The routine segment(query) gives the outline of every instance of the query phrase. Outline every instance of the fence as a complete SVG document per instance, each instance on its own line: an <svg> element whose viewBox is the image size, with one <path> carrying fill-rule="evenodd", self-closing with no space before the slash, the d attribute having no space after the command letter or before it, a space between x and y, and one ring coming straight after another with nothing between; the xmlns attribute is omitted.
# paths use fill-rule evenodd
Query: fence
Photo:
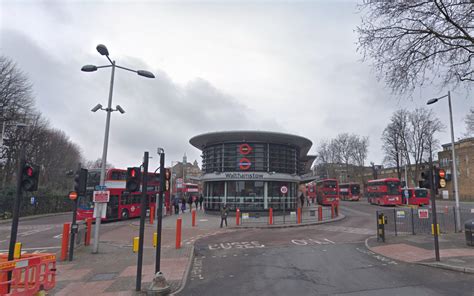
<svg viewBox="0 0 474 296"><path fill-rule="evenodd" d="M382 212L387 218L387 223L385 226L385 235L404 235L427 234L432 234L432 222L431 209L413 208L393 208L395 209L379 210L376 213L376 219ZM470 219L474 219L474 209L463 207L460 208L461 225L461 230L456 229L456 218L455 207L442 207L437 209L437 219L441 233L452 233L464 230L464 222ZM426 216L426 210L428 210L428 215Z"/></svg>
<svg viewBox="0 0 474 296"><path fill-rule="evenodd" d="M265 202L263 197L236 197L238 198L230 197L225 198L217 197L213 198L204 198L204 208L211 211L214 210L216 211L220 209L225 202L230 211L234 211L238 208L241 212L245 211L254 212L266 212L269 208L273 208L274 211L282 211L292 209L293 211L297 208L298 200L294 197L288 197L284 198L276 197L267 197L267 206L265 209Z"/></svg>

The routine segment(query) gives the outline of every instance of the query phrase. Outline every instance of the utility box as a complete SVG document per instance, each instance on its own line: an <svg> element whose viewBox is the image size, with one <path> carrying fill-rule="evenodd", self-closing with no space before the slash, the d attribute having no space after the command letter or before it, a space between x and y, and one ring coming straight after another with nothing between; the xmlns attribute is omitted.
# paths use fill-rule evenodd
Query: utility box
<svg viewBox="0 0 474 296"><path fill-rule="evenodd" d="M316 210L312 209L310 209L309 212L310 212L310 216L316 216Z"/></svg>
<svg viewBox="0 0 474 296"><path fill-rule="evenodd" d="M474 246L474 219L472 219L465 222L465 230L466 244L469 246Z"/></svg>

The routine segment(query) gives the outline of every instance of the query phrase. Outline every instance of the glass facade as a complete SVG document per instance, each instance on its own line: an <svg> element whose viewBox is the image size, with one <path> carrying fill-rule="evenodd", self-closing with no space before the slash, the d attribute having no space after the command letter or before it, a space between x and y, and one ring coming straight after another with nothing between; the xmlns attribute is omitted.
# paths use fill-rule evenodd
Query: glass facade
<svg viewBox="0 0 474 296"><path fill-rule="evenodd" d="M291 174L298 174L300 170L299 161L299 148L289 145L265 143L223 143L206 147L203 151L203 169L204 173L223 172L248 171L257 172L271 172Z"/></svg>
<svg viewBox="0 0 474 296"><path fill-rule="evenodd" d="M277 211L280 210L296 210L298 183L296 182L266 181L252 181L231 180L227 181L209 181L204 183L204 205L207 210L219 210L222 204L226 203L231 211L238 208L242 211L263 211L272 208ZM281 186L285 186L289 189L287 194L281 194Z"/></svg>

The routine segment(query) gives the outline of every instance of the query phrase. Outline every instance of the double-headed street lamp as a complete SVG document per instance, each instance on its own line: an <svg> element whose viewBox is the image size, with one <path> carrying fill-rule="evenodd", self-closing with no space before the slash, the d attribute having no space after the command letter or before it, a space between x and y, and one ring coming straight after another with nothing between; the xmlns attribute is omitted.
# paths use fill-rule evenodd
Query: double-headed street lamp
<svg viewBox="0 0 474 296"><path fill-rule="evenodd" d="M448 91L448 94L440 97L428 100L427 105L435 103L441 99L448 97L449 112L450 118L451 139L452 161L452 173L454 185L453 187L453 191L455 198L455 204L456 224L456 228L459 232L461 229L461 224L459 204L459 195L457 177L457 169L455 149L454 136L453 120L452 113L452 109L450 91Z"/></svg>
<svg viewBox="0 0 474 296"><path fill-rule="evenodd" d="M101 104L96 105L91 111L96 113L99 109L107 112L105 132L102 157L101 162L100 185L105 187L106 164L109 133L111 112L118 111L122 114L126 112L118 104L115 109L112 108L112 96L113 92L115 68L119 68L136 73L141 76L149 78L155 78L154 74L145 70L134 70L117 65L116 64L115 59L113 62L109 57L109 52L105 45L99 44L96 48L99 53L107 58L111 65L98 66L92 65L86 65L81 68L82 71L87 72L93 72L98 70L96 69L112 67L108 103L107 108L102 108ZM94 238L93 253L98 253L99 235L99 230L101 221L102 203L95 203L96 225L94 231Z"/></svg>

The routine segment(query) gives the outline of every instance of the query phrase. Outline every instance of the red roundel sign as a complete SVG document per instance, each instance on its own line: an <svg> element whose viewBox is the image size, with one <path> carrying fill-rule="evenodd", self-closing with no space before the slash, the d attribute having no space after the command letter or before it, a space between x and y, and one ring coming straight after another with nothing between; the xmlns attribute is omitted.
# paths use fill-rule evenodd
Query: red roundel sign
<svg viewBox="0 0 474 296"><path fill-rule="evenodd" d="M248 155L252 150L251 146L249 144L245 143L239 146L239 150L242 155Z"/></svg>
<svg viewBox="0 0 474 296"><path fill-rule="evenodd" d="M239 166L241 170L248 170L250 168L251 164L250 160L246 158L241 158L239 162Z"/></svg>

